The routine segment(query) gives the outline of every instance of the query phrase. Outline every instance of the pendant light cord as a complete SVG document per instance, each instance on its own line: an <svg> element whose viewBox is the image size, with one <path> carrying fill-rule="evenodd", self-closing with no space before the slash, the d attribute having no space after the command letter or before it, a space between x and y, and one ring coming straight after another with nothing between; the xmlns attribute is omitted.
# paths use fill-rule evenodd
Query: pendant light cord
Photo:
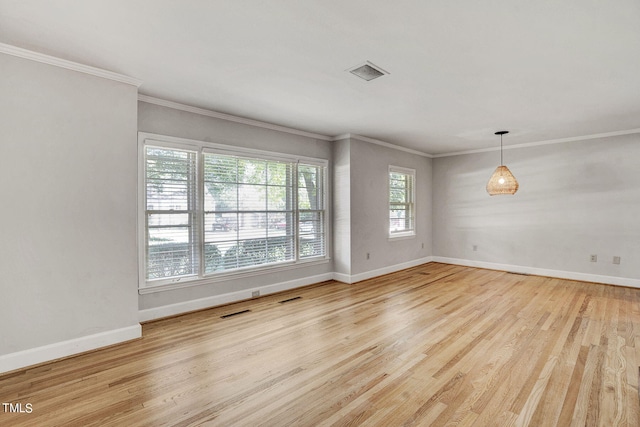
<svg viewBox="0 0 640 427"><path fill-rule="evenodd" d="M502 137L503 135L502 134L500 135L501 141L501 166L503 166L503 146Z"/></svg>

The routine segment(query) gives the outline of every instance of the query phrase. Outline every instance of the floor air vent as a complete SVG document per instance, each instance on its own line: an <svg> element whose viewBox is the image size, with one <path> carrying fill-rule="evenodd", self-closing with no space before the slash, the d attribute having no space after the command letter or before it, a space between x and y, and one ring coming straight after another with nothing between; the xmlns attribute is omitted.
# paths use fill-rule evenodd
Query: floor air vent
<svg viewBox="0 0 640 427"><path fill-rule="evenodd" d="M288 299L280 301L278 302L281 304L297 300L301 299L303 297L298 296L296 297L295 297Z"/></svg>
<svg viewBox="0 0 640 427"><path fill-rule="evenodd" d="M246 313L252 311L247 309L248 310L244 310L233 313L227 314L220 317L223 318L227 318L235 316Z"/></svg>

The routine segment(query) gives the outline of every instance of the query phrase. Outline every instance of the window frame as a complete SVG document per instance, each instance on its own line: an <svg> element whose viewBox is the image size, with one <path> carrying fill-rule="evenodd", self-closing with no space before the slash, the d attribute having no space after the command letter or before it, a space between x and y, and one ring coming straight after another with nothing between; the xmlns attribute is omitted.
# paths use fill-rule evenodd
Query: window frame
<svg viewBox="0 0 640 427"><path fill-rule="evenodd" d="M416 170L408 168L390 165L388 166L387 182L388 185L387 190L388 201L387 218L387 228L389 240L412 238L416 236L416 188ZM408 199L404 204L409 215L410 223L410 228L399 231L392 231L391 224L391 217L392 205L397 205L400 203L392 203L391 196L391 174L401 174L407 176L410 180L409 188L406 195Z"/></svg>
<svg viewBox="0 0 640 427"><path fill-rule="evenodd" d="M233 146L217 143L200 141L143 132L139 132L138 137L138 246L138 268L139 272L138 289L141 294L198 285L292 269L329 262L331 240L329 214L330 189L328 179L329 160ZM293 197L294 259L256 265L230 270L205 273L205 226L204 221L205 215L204 154L216 154L246 158L290 163L295 174L292 189ZM146 147L153 147L196 152L196 215L195 234L198 240L194 243L197 254L196 274L147 280L147 228ZM324 254L311 257L300 257L299 235L298 177L297 164L319 167L322 172L322 189Z"/></svg>
<svg viewBox="0 0 640 427"><path fill-rule="evenodd" d="M146 277L146 261L148 252L148 248L146 244L149 227L148 221L150 215L162 215L167 214L171 215L180 214L187 215L188 219L188 226L189 246L186 248L191 255L193 272L182 276L176 276L184 280L188 280L193 277L197 277L199 273L200 258L200 254L196 247L199 239L198 219L197 218L200 207L199 189L197 185L198 177L200 174L200 168L198 162L197 152L193 147L187 146L178 148L165 145L166 144L152 144L151 147L170 150L174 149L182 151L186 153L191 153L195 158L193 162L195 171L190 174L189 179L195 179L194 185L187 185L187 209L153 209L147 210L146 165L147 156L143 147L142 154L141 165L143 182L141 192L143 200L140 223L142 224L143 233L141 237L143 243L142 248L142 264L145 268L140 271L140 277L146 282L148 281Z"/></svg>

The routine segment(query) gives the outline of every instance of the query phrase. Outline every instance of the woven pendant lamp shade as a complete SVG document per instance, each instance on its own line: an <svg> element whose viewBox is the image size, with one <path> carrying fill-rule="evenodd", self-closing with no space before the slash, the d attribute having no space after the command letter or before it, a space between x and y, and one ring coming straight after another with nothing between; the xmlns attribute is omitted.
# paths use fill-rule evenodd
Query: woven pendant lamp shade
<svg viewBox="0 0 640 427"><path fill-rule="evenodd" d="M519 185L516 179L508 168L507 166L498 166L490 178L486 186L486 189L489 195L511 195L515 194L519 187Z"/></svg>
<svg viewBox="0 0 640 427"><path fill-rule="evenodd" d="M502 136L508 133L508 131L499 131L494 134L500 135L500 149L501 165L498 166L490 178L486 186L486 190L489 195L512 195L516 193L519 187L519 185L516 179L507 166L503 166L502 145Z"/></svg>

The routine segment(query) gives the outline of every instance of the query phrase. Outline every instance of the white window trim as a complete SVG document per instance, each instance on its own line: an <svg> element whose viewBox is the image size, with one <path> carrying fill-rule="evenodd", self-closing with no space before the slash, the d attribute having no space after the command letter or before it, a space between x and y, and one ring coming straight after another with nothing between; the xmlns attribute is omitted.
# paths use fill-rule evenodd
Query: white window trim
<svg viewBox="0 0 640 427"><path fill-rule="evenodd" d="M144 294L193 286L209 284L231 279L237 279L326 263L330 261L332 231L330 227L330 209L329 164L328 160L228 145L143 132L138 132L138 213L137 230L139 277L138 282L138 290L140 294ZM234 271L203 275L201 265L199 274L150 281L146 281L146 218L146 186L144 161L146 146L151 146L196 151L200 154L207 153L217 153L270 160L300 163L323 167L325 171L323 175L323 192L325 243L325 255L316 257L301 259L296 249L296 259L274 264L274 263L239 269ZM198 172L199 178L203 172L199 164ZM203 160L199 157L199 163ZM199 205L198 210L203 209Z"/></svg>
<svg viewBox="0 0 640 427"><path fill-rule="evenodd" d="M401 240L415 238L417 225L416 222L416 214L417 210L415 193L416 183L416 170L408 168L390 165L389 164L387 176L387 197L389 198L390 193L389 182L389 175L392 173L398 173L412 176L411 195L410 193L412 210L411 213L411 219L412 229L405 231L392 233L390 230L390 221L389 214L390 200L388 199L387 213L388 221L387 219L388 240Z"/></svg>

